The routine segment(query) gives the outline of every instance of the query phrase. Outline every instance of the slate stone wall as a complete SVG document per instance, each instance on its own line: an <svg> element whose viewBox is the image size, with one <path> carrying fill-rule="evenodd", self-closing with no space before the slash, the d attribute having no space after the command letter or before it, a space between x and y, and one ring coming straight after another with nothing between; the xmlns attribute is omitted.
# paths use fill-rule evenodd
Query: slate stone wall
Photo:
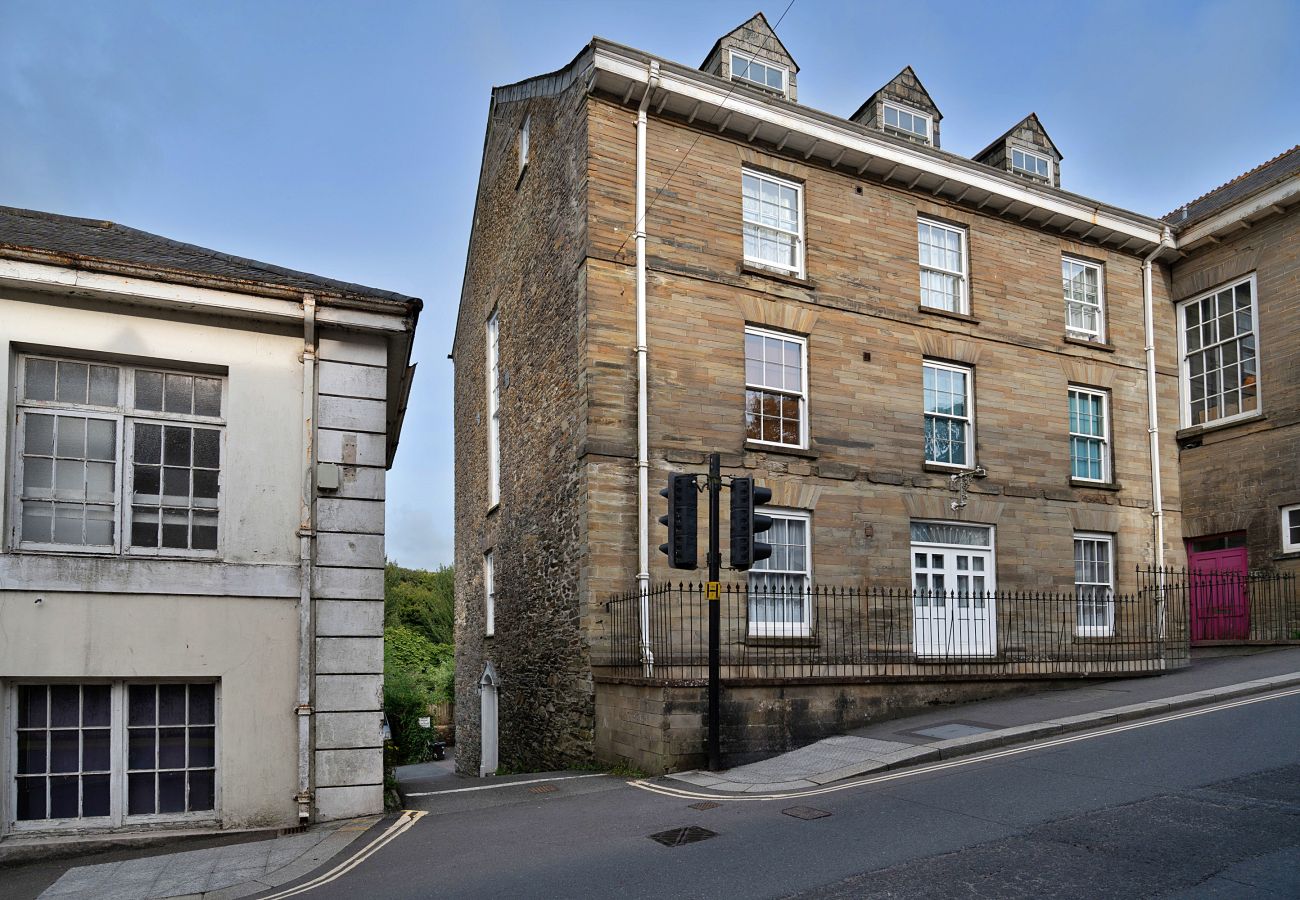
<svg viewBox="0 0 1300 900"><path fill-rule="evenodd" d="M1263 418L1219 426L1192 427L1179 432L1182 485L1185 498L1185 533L1189 538L1243 530L1247 533L1248 561L1252 568L1272 568L1300 572L1300 554L1282 554L1280 508L1300 502L1300 356L1300 208L1296 207L1212 246L1202 245L1173 268L1173 301L1191 299L1254 272L1257 279L1259 386Z"/></svg>
<svg viewBox="0 0 1300 900"><path fill-rule="evenodd" d="M580 87L547 80L533 93L493 105L480 180L473 240L462 296L455 347L457 732L457 762L462 773L477 775L480 755L479 680L490 658L499 676L499 759L503 768L549 769L584 763L591 759L593 700L585 637L579 627L578 572L582 554L580 474L576 455L583 431L578 363L585 231L585 96ZM485 323L494 309L498 312L500 360L500 503L489 510ZM496 590L495 635L485 636L483 554L493 550ZM526 114L530 119L530 161L520 173L517 134Z"/></svg>

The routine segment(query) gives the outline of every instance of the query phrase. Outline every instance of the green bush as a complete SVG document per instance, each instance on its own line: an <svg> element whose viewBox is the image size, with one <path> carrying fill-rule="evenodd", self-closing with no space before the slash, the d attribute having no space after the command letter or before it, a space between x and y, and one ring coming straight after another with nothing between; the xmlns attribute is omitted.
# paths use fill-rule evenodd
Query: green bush
<svg viewBox="0 0 1300 900"><path fill-rule="evenodd" d="M448 566L432 572L408 569L389 563L385 570L384 706L393 737L385 753L386 767L427 761L431 756L431 746L437 738L437 731L419 727L418 718L429 716L430 703L452 701L454 696L454 570Z"/></svg>

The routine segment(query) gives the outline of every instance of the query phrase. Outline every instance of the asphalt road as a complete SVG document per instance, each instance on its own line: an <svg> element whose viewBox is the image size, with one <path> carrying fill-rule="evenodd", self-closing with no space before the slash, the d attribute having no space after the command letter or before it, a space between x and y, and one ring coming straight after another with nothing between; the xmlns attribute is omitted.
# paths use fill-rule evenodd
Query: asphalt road
<svg viewBox="0 0 1300 900"><path fill-rule="evenodd" d="M525 897L731 897L908 898L1158 896L1193 897L1300 897L1300 692L1134 727L1114 733L1043 743L993 759L968 758L814 796L775 800L726 801L710 809L692 808L695 798L662 796L604 776L445 794L412 802L428 814L353 870L300 896L315 898ZM683 826L701 826L717 836L670 848L648 835ZM831 814L803 820L782 812L800 805Z"/></svg>

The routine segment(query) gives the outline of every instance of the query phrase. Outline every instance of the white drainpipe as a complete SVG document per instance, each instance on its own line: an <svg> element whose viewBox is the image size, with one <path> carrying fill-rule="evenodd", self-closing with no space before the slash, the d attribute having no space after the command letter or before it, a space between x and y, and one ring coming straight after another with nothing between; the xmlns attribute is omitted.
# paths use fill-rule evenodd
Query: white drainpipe
<svg viewBox="0 0 1300 900"><path fill-rule="evenodd" d="M302 428L304 463L300 508L301 516L299 530L300 552L299 646L296 714L298 718L298 792L297 797L299 822L306 823L311 815L311 688L313 637L312 604L312 543L314 536L315 433L314 420L316 384L317 347L316 330L316 299L306 293L303 297L304 322L303 339Z"/></svg>
<svg viewBox="0 0 1300 900"><path fill-rule="evenodd" d="M659 64L653 61L649 64L647 85L638 109L636 131L635 216L634 233L636 253L636 315L637 397L638 537L638 573L636 577L640 599L639 607L642 642L642 656L647 678L653 673L653 657L650 644L649 575L648 442L647 357L645 224L646 212L646 150L647 110L651 96L659 80Z"/></svg>
<svg viewBox="0 0 1300 900"><path fill-rule="evenodd" d="M1166 622L1165 599L1163 595L1164 577L1164 531L1159 436L1159 423L1157 409L1157 389L1155 353L1152 261L1161 253L1172 245L1171 231L1165 226L1159 245L1144 259L1142 266L1148 415L1149 449L1152 492L1152 514L1155 544L1153 562L1157 568L1158 597L1157 602L1158 625L1161 636L1165 636Z"/></svg>

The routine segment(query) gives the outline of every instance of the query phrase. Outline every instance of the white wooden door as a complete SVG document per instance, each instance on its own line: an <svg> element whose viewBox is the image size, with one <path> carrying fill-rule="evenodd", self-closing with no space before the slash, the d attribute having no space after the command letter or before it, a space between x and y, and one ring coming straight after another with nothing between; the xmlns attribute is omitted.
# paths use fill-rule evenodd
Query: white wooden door
<svg viewBox="0 0 1300 900"><path fill-rule="evenodd" d="M990 656L996 653L996 629L994 557L992 547L912 541L914 620L914 651L921 657L971 657Z"/></svg>

